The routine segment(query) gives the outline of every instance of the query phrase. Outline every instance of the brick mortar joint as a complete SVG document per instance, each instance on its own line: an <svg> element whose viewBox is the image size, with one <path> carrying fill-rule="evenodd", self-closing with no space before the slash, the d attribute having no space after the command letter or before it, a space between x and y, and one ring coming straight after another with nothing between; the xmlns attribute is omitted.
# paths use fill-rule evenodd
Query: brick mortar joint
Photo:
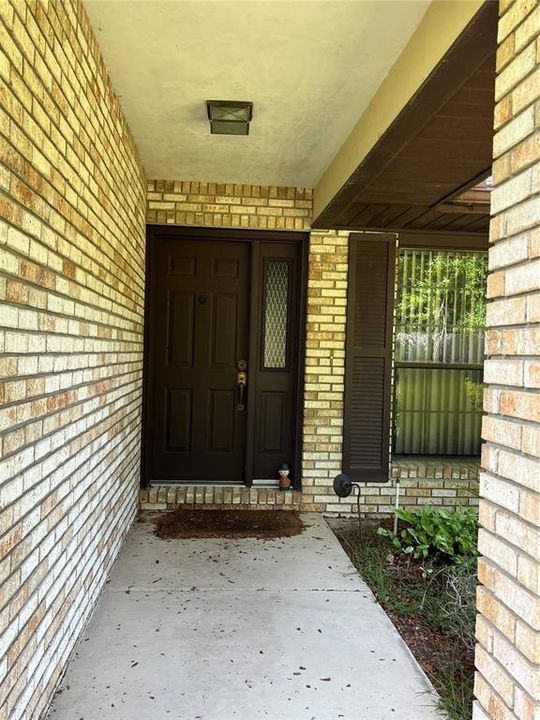
<svg viewBox="0 0 540 720"><path fill-rule="evenodd" d="M511 641L497 626L495 623L488 619L485 615L481 614L481 616L484 620L503 642L509 644L516 653L520 656L519 660L527 666L532 673L537 669L538 664L531 660L521 651L516 643ZM510 669L500 661L498 657L495 653L491 652L479 641L478 642L505 673L511 678L514 688L518 686L523 693L532 698L533 696L512 673ZM484 585L480 585L486 593L505 609L509 614L520 620L520 622L524 622L515 611L511 609L501 601L500 597L494 593ZM528 627L534 630L529 624Z"/></svg>
<svg viewBox="0 0 540 720"><path fill-rule="evenodd" d="M480 527L483 532L489 534L490 537L496 539L497 542L503 545L513 552L518 560L523 557L532 562L536 562L536 558L518 545L516 545L506 538L501 536L501 534L480 523ZM497 507L515 517L528 526L533 530L537 529L535 525L525 520L518 515L487 499L483 499L483 502L486 502L495 507ZM486 560L492 562L499 567L494 560L492 561L487 553L481 556ZM509 576L515 583L519 582L518 578L510 575ZM493 594L487 586L482 586L489 592ZM522 622L527 623L522 618ZM530 589L524 588L530 592ZM536 631L540 633L540 629Z"/></svg>

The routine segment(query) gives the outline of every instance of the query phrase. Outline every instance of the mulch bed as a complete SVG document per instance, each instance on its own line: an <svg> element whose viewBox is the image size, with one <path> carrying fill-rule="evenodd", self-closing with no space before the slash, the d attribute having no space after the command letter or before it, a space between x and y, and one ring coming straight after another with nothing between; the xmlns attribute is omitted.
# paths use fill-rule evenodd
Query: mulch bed
<svg viewBox="0 0 540 720"><path fill-rule="evenodd" d="M428 622L419 614L400 615L392 610L387 604L383 602L383 607L416 659L436 686L438 667L441 657L451 652L455 654L459 653L462 658L464 674L468 673L474 673L474 655L464 650L456 640L443 630L436 628Z"/></svg>
<svg viewBox="0 0 540 720"><path fill-rule="evenodd" d="M155 525L154 535L162 539L213 538L248 538L271 539L295 536L302 532L304 525L296 511L292 510L267 511L263 510L196 510L180 508L160 515L152 519Z"/></svg>

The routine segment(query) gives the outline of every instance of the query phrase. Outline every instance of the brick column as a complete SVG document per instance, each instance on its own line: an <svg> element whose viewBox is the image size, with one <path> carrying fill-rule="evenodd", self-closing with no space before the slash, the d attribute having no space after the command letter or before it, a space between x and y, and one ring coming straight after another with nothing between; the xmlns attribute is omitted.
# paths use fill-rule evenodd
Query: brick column
<svg viewBox="0 0 540 720"><path fill-rule="evenodd" d="M341 471L342 453L344 372L348 261L348 232L328 231L313 231L310 236L307 312L303 464L303 510L326 511L339 510L350 512L352 506L350 501L338 506L339 500L332 490L333 477Z"/></svg>
<svg viewBox="0 0 540 720"><path fill-rule="evenodd" d="M535 720L540 717L540 608L539 596L540 454L540 217L540 6L533 0L501 0L497 67L491 238L485 373L486 382L483 462L480 514L481 524L478 603L476 700L474 719Z"/></svg>

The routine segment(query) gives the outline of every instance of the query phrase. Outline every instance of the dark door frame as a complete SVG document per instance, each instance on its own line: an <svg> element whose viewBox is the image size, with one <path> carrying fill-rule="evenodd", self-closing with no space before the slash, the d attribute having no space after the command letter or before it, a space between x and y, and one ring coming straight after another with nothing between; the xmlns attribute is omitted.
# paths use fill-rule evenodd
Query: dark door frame
<svg viewBox="0 0 540 720"><path fill-rule="evenodd" d="M143 349L142 418L141 443L141 487L146 488L151 486L148 446L149 440L148 405L149 381L148 352L149 335L148 331L150 299L151 257L150 247L155 237L184 240L191 239L246 242L251 244L251 275L250 296L256 298L259 287L258 259L261 242L284 243L294 243L300 246L299 274L297 280L299 287L299 328L296 390L295 394L296 404L294 416L295 442L293 486L295 490L301 490L302 474L302 434L304 410L304 386L307 297L307 278L309 242L309 233L284 231L153 225L149 224L146 229L145 294ZM252 483L254 444L253 433L247 432L244 484L249 487ZM249 366L254 368L255 339L256 325L258 321L258 308L251 302L249 337L250 354ZM253 416L253 402L255 394L250 386L250 376L248 372L248 418Z"/></svg>

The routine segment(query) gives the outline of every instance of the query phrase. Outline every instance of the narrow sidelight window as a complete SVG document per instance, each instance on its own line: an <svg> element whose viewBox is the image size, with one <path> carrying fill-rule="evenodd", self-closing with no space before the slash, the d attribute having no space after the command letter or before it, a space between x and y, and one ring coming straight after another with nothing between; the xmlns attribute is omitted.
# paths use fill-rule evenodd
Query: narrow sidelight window
<svg viewBox="0 0 540 720"><path fill-rule="evenodd" d="M264 265L264 319L263 342L263 369L284 369L287 365L287 339L289 292L289 262L275 259L267 259Z"/></svg>

